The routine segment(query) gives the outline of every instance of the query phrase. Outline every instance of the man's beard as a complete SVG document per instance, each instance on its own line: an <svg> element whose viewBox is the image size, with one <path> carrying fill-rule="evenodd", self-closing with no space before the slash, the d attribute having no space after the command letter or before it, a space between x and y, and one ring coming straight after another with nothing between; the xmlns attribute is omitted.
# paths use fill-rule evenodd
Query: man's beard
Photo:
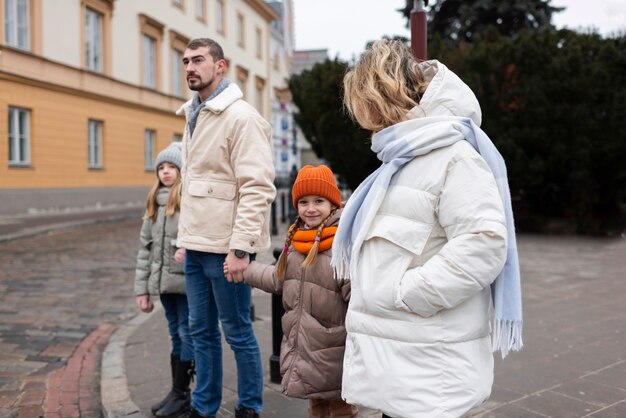
<svg viewBox="0 0 626 418"><path fill-rule="evenodd" d="M188 80L188 86L190 90L195 91L200 91L204 89L212 84L214 80L214 76L209 80L206 82L202 82L201 78L197 77L199 78L194 79L200 82L197 84L192 85L191 82L193 80Z"/></svg>

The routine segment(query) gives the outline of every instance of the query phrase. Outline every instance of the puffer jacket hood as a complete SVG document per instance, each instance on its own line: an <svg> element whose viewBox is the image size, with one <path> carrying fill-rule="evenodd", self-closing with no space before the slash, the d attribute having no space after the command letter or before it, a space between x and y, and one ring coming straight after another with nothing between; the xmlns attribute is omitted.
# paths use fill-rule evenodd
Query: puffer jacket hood
<svg viewBox="0 0 626 418"><path fill-rule="evenodd" d="M453 72L447 68L444 64L436 60L429 60L421 63L427 78L431 79L429 84L418 105L409 112L409 118L417 118L427 116L453 116L466 117L472 119L476 125L480 126L482 117L480 105L472 90Z"/></svg>

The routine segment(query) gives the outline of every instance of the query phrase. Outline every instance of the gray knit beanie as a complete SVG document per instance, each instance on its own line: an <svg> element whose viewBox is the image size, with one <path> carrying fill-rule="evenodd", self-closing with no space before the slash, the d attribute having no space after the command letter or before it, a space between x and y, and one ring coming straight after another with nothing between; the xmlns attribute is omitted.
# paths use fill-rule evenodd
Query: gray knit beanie
<svg viewBox="0 0 626 418"><path fill-rule="evenodd" d="M173 142L166 148L159 153L155 161L155 172L158 176L158 168L161 163L165 162L169 162L177 166L180 171L182 163L182 150L180 142Z"/></svg>

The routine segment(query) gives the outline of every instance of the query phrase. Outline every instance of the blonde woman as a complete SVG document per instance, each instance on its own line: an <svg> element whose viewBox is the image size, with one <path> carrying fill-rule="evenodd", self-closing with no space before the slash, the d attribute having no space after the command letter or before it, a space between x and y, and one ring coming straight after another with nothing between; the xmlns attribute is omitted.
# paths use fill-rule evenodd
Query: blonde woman
<svg viewBox="0 0 626 418"><path fill-rule="evenodd" d="M332 263L338 276L352 278L352 295L346 319L347 337L341 395L347 402L381 410L388 417L458 417L489 398L493 379L492 349L501 349L503 356L511 349L521 349L521 302L518 265L506 173L502 159L485 133L480 130L481 110L471 89L441 63L436 61L418 62L400 41L377 41L363 53L344 79L345 105L352 117L364 128L372 131L372 149L383 163L355 191L346 205L334 242ZM494 291L494 337L492 343L489 320L492 282Z"/></svg>

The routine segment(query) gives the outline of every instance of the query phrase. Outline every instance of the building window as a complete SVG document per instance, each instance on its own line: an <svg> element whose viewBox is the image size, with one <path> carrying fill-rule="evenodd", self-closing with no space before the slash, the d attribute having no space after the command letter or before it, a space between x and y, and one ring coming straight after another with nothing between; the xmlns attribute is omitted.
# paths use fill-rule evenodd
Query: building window
<svg viewBox="0 0 626 418"><path fill-rule="evenodd" d="M274 70L279 71L280 69L280 55L278 51L278 50L274 53L273 66Z"/></svg>
<svg viewBox="0 0 626 418"><path fill-rule="evenodd" d="M182 84L183 80L182 64L183 52L177 49L172 49L172 94L177 97L183 97L183 88Z"/></svg>
<svg viewBox="0 0 626 418"><path fill-rule="evenodd" d="M247 86L248 74L249 74L248 70L244 69L243 67L237 66L236 67L236 83L242 91L244 100L247 100Z"/></svg>
<svg viewBox="0 0 626 418"><path fill-rule="evenodd" d="M245 48L245 19L243 15L239 13L238 12L236 23L237 21L236 33L237 39L237 43L240 47Z"/></svg>
<svg viewBox="0 0 626 418"><path fill-rule="evenodd" d="M196 18L202 22L206 22L206 0L196 0Z"/></svg>
<svg viewBox="0 0 626 418"><path fill-rule="evenodd" d="M5 7L4 11L5 21L5 41L7 45L30 51L30 21L29 0L5 0Z"/></svg>
<svg viewBox="0 0 626 418"><path fill-rule="evenodd" d="M171 58L171 94L177 97L183 97L185 93L185 85L186 87L182 61L185 48L189 41L189 39L178 33L170 29L169 34L170 45L172 53Z"/></svg>
<svg viewBox="0 0 626 418"><path fill-rule="evenodd" d="M85 48L86 68L92 71L101 72L103 71L103 65L102 61L103 55L102 32L102 23L103 21L102 14L91 9L87 8L85 12Z"/></svg>
<svg viewBox="0 0 626 418"><path fill-rule="evenodd" d="M257 27L256 30L256 56L261 59L262 59L263 53L262 55L263 47L263 40L262 31L261 29Z"/></svg>
<svg viewBox="0 0 626 418"><path fill-rule="evenodd" d="M265 81L256 75L255 80L255 106L259 112L263 115L264 113L264 105L265 85Z"/></svg>
<svg viewBox="0 0 626 418"><path fill-rule="evenodd" d="M156 133L154 130L146 129L144 136L144 147L145 171L151 171L155 169L154 165L155 153L155 141Z"/></svg>
<svg viewBox="0 0 626 418"><path fill-rule="evenodd" d="M142 86L157 90L160 88L160 52L164 25L143 14L139 16L140 20L141 33L142 69Z"/></svg>
<svg viewBox="0 0 626 418"><path fill-rule="evenodd" d="M91 71L108 74L110 73L110 22L113 6L113 0L82 0L82 17L84 24L82 31L83 43L83 59L84 65L86 69Z"/></svg>
<svg viewBox="0 0 626 418"><path fill-rule="evenodd" d="M156 88L156 70L157 66L156 53L156 40L148 35L143 35L143 86L151 88Z"/></svg>
<svg viewBox="0 0 626 418"><path fill-rule="evenodd" d="M216 28L217 32L221 34L225 34L225 7L224 0L217 0L216 5Z"/></svg>
<svg viewBox="0 0 626 418"><path fill-rule="evenodd" d="M30 131L29 127L30 111L25 109L9 107L8 116L8 133L9 155L9 166L26 166L30 164Z"/></svg>
<svg viewBox="0 0 626 418"><path fill-rule="evenodd" d="M88 125L88 168L95 169L102 168L102 122L95 120L89 120Z"/></svg>

